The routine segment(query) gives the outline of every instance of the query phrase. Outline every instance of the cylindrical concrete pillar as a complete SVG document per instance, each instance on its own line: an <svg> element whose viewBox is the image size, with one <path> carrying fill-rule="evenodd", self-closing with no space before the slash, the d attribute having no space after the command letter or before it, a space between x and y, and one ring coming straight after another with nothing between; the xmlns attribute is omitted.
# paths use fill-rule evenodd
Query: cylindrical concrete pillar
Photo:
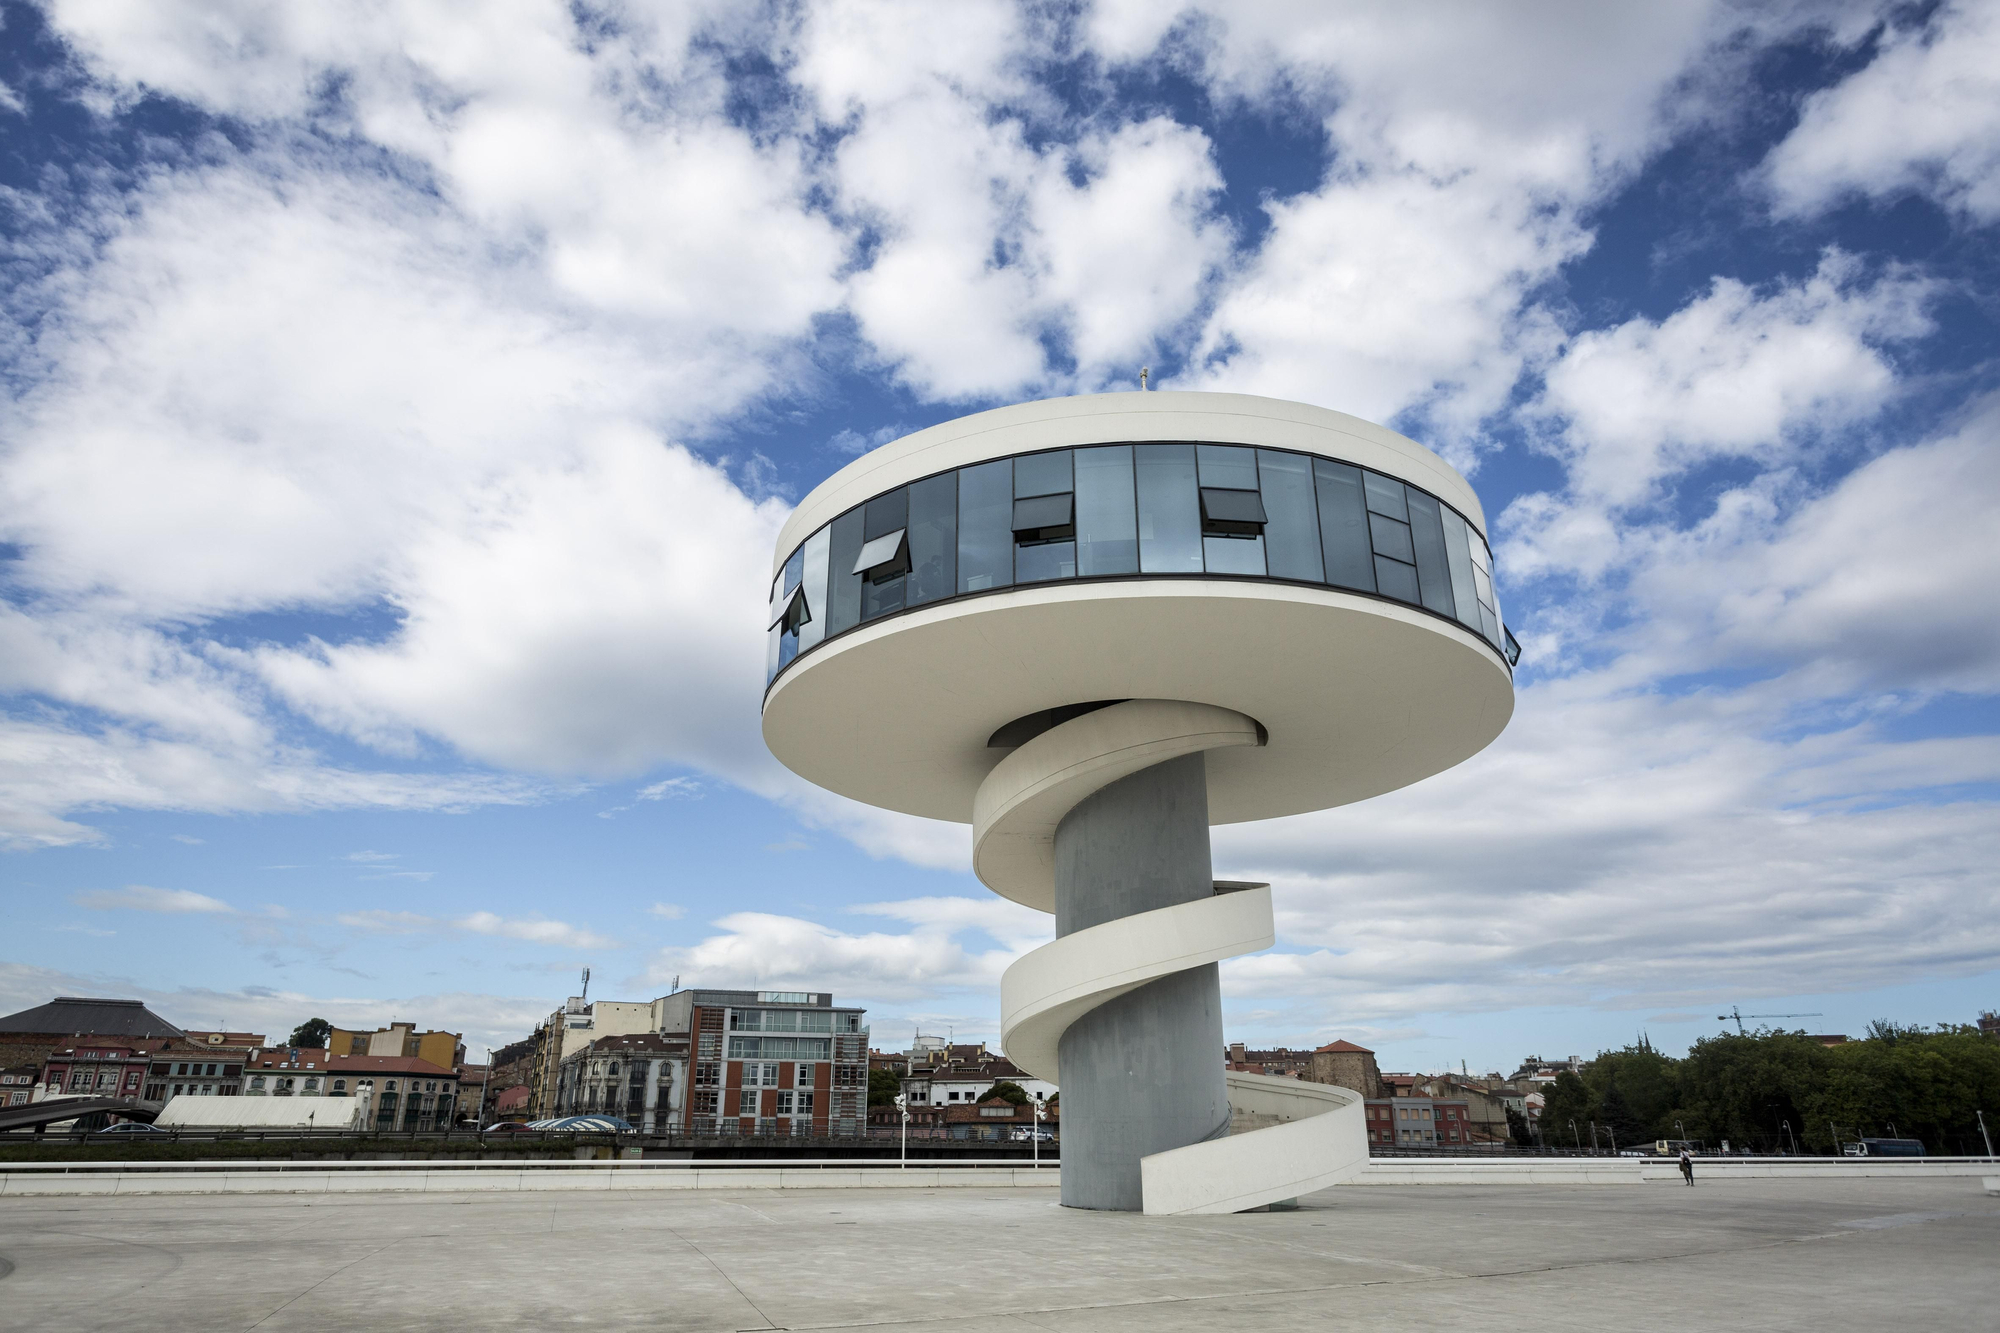
<svg viewBox="0 0 2000 1333"><path fill-rule="evenodd" d="M1163 978L1091 1010L1065 1030L1059 1044L1063 1110L1062 1201L1068 1207L1137 1211L1142 1208L1141 1157L1227 1134L1229 1111L1222 1060L1223 1040L1217 965L1211 963ZM1204 755L1196 753L1162 763L1113 783L1083 800L1063 818L1055 833L1055 894L1058 937L1129 915L1210 897L1213 892Z"/></svg>

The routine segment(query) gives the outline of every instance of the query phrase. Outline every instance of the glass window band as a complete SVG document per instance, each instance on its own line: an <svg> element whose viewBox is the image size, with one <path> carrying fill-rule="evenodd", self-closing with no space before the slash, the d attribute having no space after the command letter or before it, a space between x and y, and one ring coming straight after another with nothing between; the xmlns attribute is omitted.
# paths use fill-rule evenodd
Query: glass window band
<svg viewBox="0 0 2000 1333"><path fill-rule="evenodd" d="M855 506L814 532L791 554L773 583L767 686L799 655L862 624L940 601L1043 582L1171 577L1255 578L1356 592L1409 605L1461 625L1484 639L1511 668L1520 651L1499 616L1490 576L1491 556L1480 531L1447 503L1398 479L1324 456L1248 446L1141 442L1041 451L983 462L921 479ZM894 536L896 549L886 562L877 556Z"/></svg>

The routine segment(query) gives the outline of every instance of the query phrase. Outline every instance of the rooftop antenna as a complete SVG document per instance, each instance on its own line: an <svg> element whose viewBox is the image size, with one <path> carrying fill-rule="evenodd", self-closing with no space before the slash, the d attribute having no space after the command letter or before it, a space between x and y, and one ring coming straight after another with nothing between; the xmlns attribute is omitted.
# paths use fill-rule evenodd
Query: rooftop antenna
<svg viewBox="0 0 2000 1333"><path fill-rule="evenodd" d="M1139 383L1140 391L1145 392L1148 388L1149 372L1149 367L1142 367L1139 376Z"/></svg>
<svg viewBox="0 0 2000 1333"><path fill-rule="evenodd" d="M579 998L581 1000L587 1000L588 988L590 977L590 970L587 966L582 969L581 979L582 983L582 993Z"/></svg>

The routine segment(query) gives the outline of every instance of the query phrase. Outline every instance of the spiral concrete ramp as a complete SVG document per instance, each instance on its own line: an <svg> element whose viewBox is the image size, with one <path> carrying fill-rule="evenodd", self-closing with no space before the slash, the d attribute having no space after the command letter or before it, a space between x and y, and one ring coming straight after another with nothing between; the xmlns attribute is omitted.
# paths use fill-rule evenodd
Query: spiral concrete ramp
<svg viewBox="0 0 2000 1333"><path fill-rule="evenodd" d="M982 882L1012 900L1052 912L1055 907L1055 833L1065 814L1095 792L1153 765L1218 748L1261 745L1263 732L1253 720L1227 709L1182 701L1132 700L1070 720L1026 742L995 767L979 791L975 807L974 860ZM1036 1077L1060 1084L1059 1049L1064 1031L1090 1011L1164 977L1270 947L1275 941L1270 888L1255 886L1117 918L1067 934L1017 960L1002 978L1002 1046L1011 1060ZM1335 1184L1367 1166L1367 1145L1362 1098L1349 1090L1290 1079L1231 1073L1225 1081L1236 1132L1145 1156L1140 1162L1144 1213L1161 1214L1236 1212L1276 1203Z"/></svg>

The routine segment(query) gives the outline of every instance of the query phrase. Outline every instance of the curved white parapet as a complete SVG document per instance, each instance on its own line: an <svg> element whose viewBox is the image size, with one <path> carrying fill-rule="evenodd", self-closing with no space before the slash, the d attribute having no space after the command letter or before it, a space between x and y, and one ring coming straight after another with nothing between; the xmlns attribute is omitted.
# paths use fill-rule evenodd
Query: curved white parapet
<svg viewBox="0 0 2000 1333"><path fill-rule="evenodd" d="M1363 1096L1349 1089L1272 1076L1230 1073L1226 1076L1231 1109L1258 1118L1277 1118L1281 1123L1145 1157L1141 1162L1144 1212L1151 1215L1239 1212L1293 1198L1344 1182L1366 1170L1369 1161Z"/></svg>
<svg viewBox="0 0 2000 1333"><path fill-rule="evenodd" d="M1002 760L980 785L974 800L974 869L981 881L1002 896L1040 910L1054 912L1054 842L1057 825L1074 805L1114 782L1168 760L1216 749L1262 745L1258 724L1240 713L1203 703L1137 698L1075 718L1032 739Z"/></svg>
<svg viewBox="0 0 2000 1333"><path fill-rule="evenodd" d="M996 766L979 790L975 806L975 870L984 883L1015 902L1054 911L1054 833L1064 816L1085 798L1124 777L1174 758L1215 748L1257 746L1262 740L1257 723L1239 713L1206 704L1160 700L1131 700L1072 719L1029 741ZM1068 1027L1095 1008L1160 978L1269 947L1276 941L1269 886L1259 886L1134 914L1072 932L1018 959L1002 977L1002 1048L1028 1074L1060 1084L1059 1043ZM1151 1214L1235 1212L1265 1205L1337 1184L1366 1168L1367 1147L1362 1098L1349 1090L1266 1076L1228 1074L1227 1085L1233 1114L1265 1126L1149 1156L1140 1161L1144 1212Z"/></svg>
<svg viewBox="0 0 2000 1333"><path fill-rule="evenodd" d="M1083 1014L1142 985L1177 972L1270 947L1275 941L1270 888L1260 887L1127 916L1066 935L1021 957L1007 969L1002 978L1002 1046L1009 1059L1032 1076L1060 1084L1057 1051L1062 1033Z"/></svg>

